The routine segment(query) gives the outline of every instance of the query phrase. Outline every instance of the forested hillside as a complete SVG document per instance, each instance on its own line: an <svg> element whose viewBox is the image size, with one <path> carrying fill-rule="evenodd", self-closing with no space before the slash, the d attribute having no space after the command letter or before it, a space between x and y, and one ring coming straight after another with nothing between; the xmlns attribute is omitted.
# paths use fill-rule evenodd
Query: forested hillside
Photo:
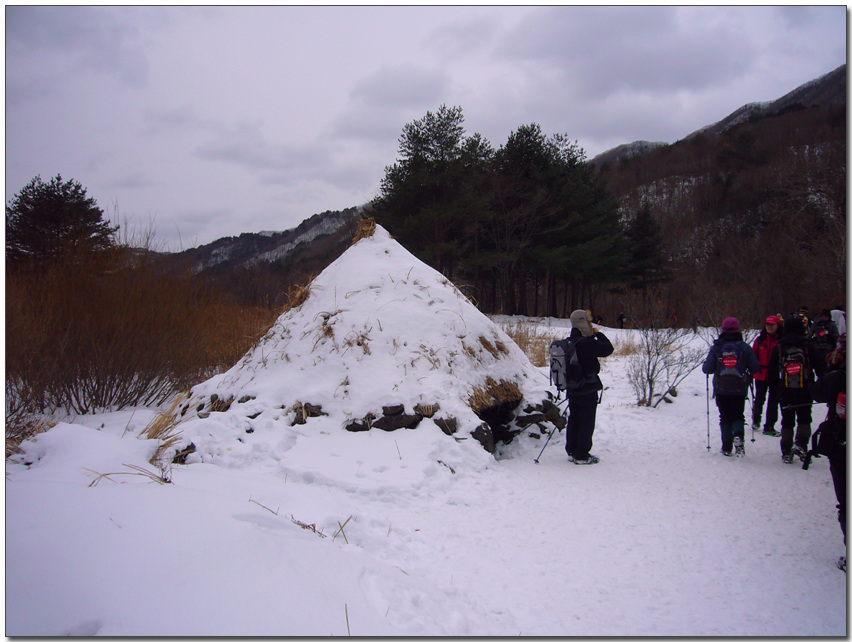
<svg viewBox="0 0 852 642"><path fill-rule="evenodd" d="M712 317L723 309L756 320L770 311L786 313L806 304L813 308L832 307L846 299L846 66L756 110L745 120L727 119L674 144L653 149L640 156L613 163L600 163L598 176L618 202L620 219L629 220L646 207L660 224L673 279L659 292L666 309L679 311L681 318L695 314Z"/></svg>

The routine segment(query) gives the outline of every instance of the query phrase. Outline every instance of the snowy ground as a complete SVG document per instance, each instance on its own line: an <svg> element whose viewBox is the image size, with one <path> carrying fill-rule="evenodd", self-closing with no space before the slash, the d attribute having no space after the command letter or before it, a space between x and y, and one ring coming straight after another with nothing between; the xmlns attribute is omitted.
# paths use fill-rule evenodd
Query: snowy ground
<svg viewBox="0 0 852 642"><path fill-rule="evenodd" d="M846 636L847 576L833 565L843 548L827 460L815 459L809 471L781 463L778 439L748 432L744 460L721 457L716 409L712 404L709 453L704 375L696 370L681 387L675 404L637 409L626 375L626 356L604 360L605 391L599 412L593 452L602 459L598 466L569 464L558 432L536 465L543 442L523 435L508 447L505 458L493 459L472 438L460 443L425 421L414 431L347 433L328 418L318 417L301 426L279 426L286 448L231 467L200 463L172 468L170 484L158 484L127 465L158 473L147 461L158 444L135 437L154 415L152 408L73 418L26 444L24 455L6 464L6 635L201 636L504 636ZM816 406L814 426L824 417L824 406ZM630 332L604 329L612 339Z"/></svg>

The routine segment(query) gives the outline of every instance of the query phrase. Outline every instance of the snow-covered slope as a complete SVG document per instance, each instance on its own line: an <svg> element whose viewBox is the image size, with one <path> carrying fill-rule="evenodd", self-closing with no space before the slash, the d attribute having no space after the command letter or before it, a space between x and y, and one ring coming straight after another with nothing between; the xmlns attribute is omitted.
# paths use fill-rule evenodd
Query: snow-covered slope
<svg viewBox="0 0 852 642"><path fill-rule="evenodd" d="M172 483L159 485L130 466L161 474L147 462L159 443L137 437L155 413L147 408L73 418L28 443L6 466L6 636L166 636L618 636L776 636L847 636L846 576L832 564L844 551L826 459L815 460L808 471L781 463L778 438L757 434L740 461L719 455L718 415L710 402L710 453L704 376L697 370L681 386L673 404L653 409L636 407L626 374L628 357L615 355L603 360L604 397L599 410L593 451L602 458L597 466L575 466L566 459L563 434L557 432L536 465L544 441L522 433L497 460L472 441L457 442L426 421L414 431L349 433L323 416L293 427L282 421L271 427L279 441L245 446L242 468L231 467L239 441L221 442L223 466L197 463L165 471ZM633 331L602 328L617 346L630 341ZM222 412L217 424L196 422L217 430L224 424L247 425L237 416ZM824 417L824 405L814 407L815 421Z"/></svg>

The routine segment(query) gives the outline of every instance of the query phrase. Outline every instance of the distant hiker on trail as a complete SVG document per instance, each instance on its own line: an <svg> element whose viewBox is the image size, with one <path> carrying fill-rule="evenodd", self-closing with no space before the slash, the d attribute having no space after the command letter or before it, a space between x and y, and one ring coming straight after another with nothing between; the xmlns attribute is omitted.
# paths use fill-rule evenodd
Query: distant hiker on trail
<svg viewBox="0 0 852 642"><path fill-rule="evenodd" d="M813 321L807 335L809 340L813 345L820 358L820 361L824 362L829 354L836 348L839 335L838 329L831 319L831 312L827 309L823 309L821 312Z"/></svg>
<svg viewBox="0 0 852 642"><path fill-rule="evenodd" d="M803 318L798 315L792 315L786 319L783 332L778 347L771 356L767 377L778 386L781 415L781 450L783 463L792 464L794 454L804 461L808 448L808 444L811 434L812 413L811 408L812 403L811 388L814 382L814 374L819 375L824 371L824 363L820 363L817 353L807 339ZM796 429L794 438L794 425Z"/></svg>
<svg viewBox="0 0 852 642"><path fill-rule="evenodd" d="M627 321L627 318L623 312L621 312L618 317L618 322L620 330L621 329L623 329L626 321Z"/></svg>
<svg viewBox="0 0 852 642"><path fill-rule="evenodd" d="M591 315L584 310L575 310L570 316L572 327L568 340L574 344L576 353L576 363L572 366L578 369L581 379L578 385L567 392L569 413L566 430L566 451L570 460L576 464L596 464L600 459L590 453L596 418L596 409L599 402L598 391L602 391L603 385L598 375L600 371L599 357L606 357L612 354L614 349L608 338L601 332L593 328L590 322Z"/></svg>
<svg viewBox="0 0 852 642"><path fill-rule="evenodd" d="M723 455L731 457L733 448L738 458L745 455L744 439L745 420L744 415L745 400L750 386L751 377L760 371L758 360L753 350L743 339L739 321L734 317L728 317L723 322L720 335L712 345L702 368L703 372L707 375L713 374L713 382L714 394L719 412Z"/></svg>
<svg viewBox="0 0 852 642"><path fill-rule="evenodd" d="M694 314L691 319L690 323L691 329L692 327L693 334L697 334L698 327L700 323L700 319L699 315L695 314Z"/></svg>
<svg viewBox="0 0 852 642"><path fill-rule="evenodd" d="M755 429L759 429L763 407L768 395L768 403L766 407L766 422L763 428L763 434L774 436L781 435L775 429L775 425L778 419L778 410L779 406L777 382L768 379L768 370L771 356L778 346L780 339L781 319L775 315L771 315L766 318L764 328L757 337L752 347L758 359L760 371L754 374L755 392L755 397L752 409L752 424Z"/></svg>
<svg viewBox="0 0 852 642"><path fill-rule="evenodd" d="M846 411L846 335L844 332L839 338L837 348L829 356L826 373L813 385L813 401L828 404L828 413L824 422L820 425L817 444L818 455L828 456L830 469L837 500L838 518L843 535L844 547L846 543L846 497L847 457L846 440L847 434ZM846 555L842 555L837 562L837 567L846 572Z"/></svg>

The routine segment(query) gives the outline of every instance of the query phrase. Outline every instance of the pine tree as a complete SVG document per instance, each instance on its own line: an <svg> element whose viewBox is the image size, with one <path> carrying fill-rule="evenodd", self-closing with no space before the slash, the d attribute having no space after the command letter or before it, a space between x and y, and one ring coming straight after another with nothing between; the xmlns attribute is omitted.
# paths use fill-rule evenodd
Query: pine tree
<svg viewBox="0 0 852 642"><path fill-rule="evenodd" d="M661 225L653 216L648 203L644 202L635 216L626 226L625 235L627 245L628 259L624 269L625 280L628 286L634 289L645 291L652 286L671 280L672 276L668 266L668 261L665 256Z"/></svg>
<svg viewBox="0 0 852 642"><path fill-rule="evenodd" d="M117 229L103 220L103 212L94 199L86 196L86 191L79 182L73 180L63 181L60 174L45 184L39 175L34 178L6 205L6 259L9 265L29 261L39 262L48 261L81 249L94 251L108 248L113 245L113 234Z"/></svg>

